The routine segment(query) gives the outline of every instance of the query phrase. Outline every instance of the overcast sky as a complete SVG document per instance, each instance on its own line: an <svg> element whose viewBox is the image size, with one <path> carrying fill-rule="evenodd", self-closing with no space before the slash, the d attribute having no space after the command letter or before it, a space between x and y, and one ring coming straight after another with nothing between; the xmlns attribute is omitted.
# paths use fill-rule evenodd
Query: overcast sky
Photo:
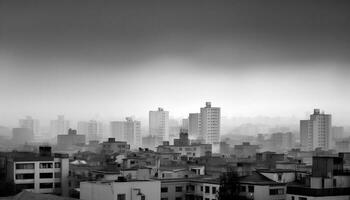
<svg viewBox="0 0 350 200"><path fill-rule="evenodd" d="M71 120L97 118L118 120L130 115L142 118L148 117L148 111L163 106L173 117L185 117L190 112L196 112L208 101L212 101L212 105L222 107L222 116L296 116L304 119L306 112L311 112L314 107L318 107L333 115L338 124L348 124L350 119L350 68L350 1L259 1L233 1L194 0L178 1L79 1L50 0L34 1L0 0L0 125L16 124L18 119L26 115L41 119L52 119L58 114L64 114Z"/></svg>

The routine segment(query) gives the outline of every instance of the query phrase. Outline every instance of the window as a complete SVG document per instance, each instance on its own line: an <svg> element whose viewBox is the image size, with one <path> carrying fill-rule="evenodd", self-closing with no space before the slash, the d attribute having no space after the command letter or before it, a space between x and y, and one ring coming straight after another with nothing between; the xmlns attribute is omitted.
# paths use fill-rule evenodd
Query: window
<svg viewBox="0 0 350 200"><path fill-rule="evenodd" d="M175 190L177 191L175 192L182 192L182 186L176 186Z"/></svg>
<svg viewBox="0 0 350 200"><path fill-rule="evenodd" d="M49 168L53 168L53 164L51 163L40 163L40 168L42 169Z"/></svg>
<svg viewBox="0 0 350 200"><path fill-rule="evenodd" d="M34 163L25 163L23 164L16 164L16 169L34 169Z"/></svg>
<svg viewBox="0 0 350 200"><path fill-rule="evenodd" d="M200 191L203 191L203 186L200 186Z"/></svg>
<svg viewBox="0 0 350 200"><path fill-rule="evenodd" d="M40 173L40 178L42 179L49 178L53 178L53 173Z"/></svg>
<svg viewBox="0 0 350 200"><path fill-rule="evenodd" d="M40 183L40 188L42 189L49 188L53 188L53 183Z"/></svg>
<svg viewBox="0 0 350 200"><path fill-rule="evenodd" d="M175 200L182 200L182 197L176 197Z"/></svg>
<svg viewBox="0 0 350 200"><path fill-rule="evenodd" d="M284 189L282 188L278 188L280 189L270 189L270 195L280 195L284 194Z"/></svg>
<svg viewBox="0 0 350 200"><path fill-rule="evenodd" d="M282 174L278 174L278 181L282 181Z"/></svg>
<svg viewBox="0 0 350 200"><path fill-rule="evenodd" d="M216 191L216 187L212 187L212 194L216 194L217 190Z"/></svg>
<svg viewBox="0 0 350 200"><path fill-rule="evenodd" d="M295 197L293 196L292 195L291 200L295 200Z"/></svg>
<svg viewBox="0 0 350 200"><path fill-rule="evenodd" d="M162 187L161 189L161 193L167 193L168 192L168 188L166 187Z"/></svg>
<svg viewBox="0 0 350 200"><path fill-rule="evenodd" d="M61 178L61 173L59 172L55 172L54 175L55 178Z"/></svg>
<svg viewBox="0 0 350 200"><path fill-rule="evenodd" d="M246 186L241 186L240 189L241 192L246 192Z"/></svg>
<svg viewBox="0 0 350 200"><path fill-rule="evenodd" d="M254 186L248 186L248 192L253 193L254 193Z"/></svg>
<svg viewBox="0 0 350 200"><path fill-rule="evenodd" d="M205 193L210 193L210 187L209 186L205 186Z"/></svg>
<svg viewBox="0 0 350 200"><path fill-rule="evenodd" d="M126 194L118 194L117 196L117 200L126 200Z"/></svg>
<svg viewBox="0 0 350 200"><path fill-rule="evenodd" d="M29 173L31 174L16 174L16 179L34 179L34 173Z"/></svg>
<svg viewBox="0 0 350 200"><path fill-rule="evenodd" d="M55 168L61 168L61 163L59 162L55 162Z"/></svg>
<svg viewBox="0 0 350 200"><path fill-rule="evenodd" d="M205 198L205 200L211 200L209 198Z"/></svg>
<svg viewBox="0 0 350 200"><path fill-rule="evenodd" d="M161 198L161 200L168 200L168 198Z"/></svg>
<svg viewBox="0 0 350 200"><path fill-rule="evenodd" d="M54 184L55 188L61 188L61 183L59 182L57 182Z"/></svg>
<svg viewBox="0 0 350 200"><path fill-rule="evenodd" d="M16 192L20 192L25 189L34 189L34 183L30 183L32 184L17 184L15 185L16 191Z"/></svg>
<svg viewBox="0 0 350 200"><path fill-rule="evenodd" d="M307 200L307 198L305 197L299 197L298 200Z"/></svg>

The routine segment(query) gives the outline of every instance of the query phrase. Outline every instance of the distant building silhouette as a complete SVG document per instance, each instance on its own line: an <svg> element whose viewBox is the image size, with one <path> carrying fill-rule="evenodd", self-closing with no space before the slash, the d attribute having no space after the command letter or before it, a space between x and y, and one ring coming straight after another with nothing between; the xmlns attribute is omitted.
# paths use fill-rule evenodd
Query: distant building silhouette
<svg viewBox="0 0 350 200"><path fill-rule="evenodd" d="M63 115L58 115L56 120L51 120L50 127L50 132L52 136L55 136L61 134L66 134L68 133L69 125L69 121L65 119Z"/></svg>
<svg viewBox="0 0 350 200"><path fill-rule="evenodd" d="M34 119L30 116L26 116L26 118L24 119L20 119L19 122L19 127L22 128L27 128L31 130L32 130L32 131L35 137L36 136L39 134L39 120L35 119Z"/></svg>
<svg viewBox="0 0 350 200"><path fill-rule="evenodd" d="M114 121L110 122L110 128L112 137L114 137L119 141L125 141L133 147L131 148L137 148L142 146L141 129L141 122L139 121L134 120L130 117L126 117L126 121Z"/></svg>
<svg viewBox="0 0 350 200"><path fill-rule="evenodd" d="M158 138L157 144L161 144L163 140L164 141L170 140L169 139L169 113L168 111L164 111L163 108L158 108L158 110L156 111L149 111L149 131L150 135L155 136Z"/></svg>
<svg viewBox="0 0 350 200"><path fill-rule="evenodd" d="M28 142L32 142L34 138L33 130L28 128L13 128L12 131L12 139L13 143L18 144L24 144Z"/></svg>

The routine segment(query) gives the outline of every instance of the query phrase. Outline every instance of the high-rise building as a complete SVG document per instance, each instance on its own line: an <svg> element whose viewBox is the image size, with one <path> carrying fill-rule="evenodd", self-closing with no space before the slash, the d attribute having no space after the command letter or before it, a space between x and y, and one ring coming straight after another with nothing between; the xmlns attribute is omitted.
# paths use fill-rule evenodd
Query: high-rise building
<svg viewBox="0 0 350 200"><path fill-rule="evenodd" d="M64 119L64 116L62 115L58 115L56 120L51 120L50 127L50 132L52 136L63 135L67 134L68 133L69 125L69 121Z"/></svg>
<svg viewBox="0 0 350 200"><path fill-rule="evenodd" d="M158 143L159 144L161 144L163 140L164 141L168 141L169 139L169 113L168 111L164 111L163 108L158 108L158 110L156 111L149 111L149 131L150 135L155 136L157 137Z"/></svg>
<svg viewBox="0 0 350 200"><path fill-rule="evenodd" d="M37 136L39 133L39 120L35 119L34 119L30 116L26 116L26 118L24 119L20 119L19 122L19 127L21 128L25 128L29 129L33 131L34 136Z"/></svg>
<svg viewBox="0 0 350 200"><path fill-rule="evenodd" d="M181 128L184 129L188 130L189 128L189 119L187 118L183 119L182 120L182 124Z"/></svg>
<svg viewBox="0 0 350 200"><path fill-rule="evenodd" d="M87 139L87 141L98 141L102 139L103 131L103 123L95 120L91 120L89 121L82 121L78 122L78 134L82 134L86 135Z"/></svg>
<svg viewBox="0 0 350 200"><path fill-rule="evenodd" d="M189 120L188 124L189 128L188 133L189 133L189 137L193 139L198 139L198 138L200 134L201 122L201 118L199 113L190 113L188 118Z"/></svg>
<svg viewBox="0 0 350 200"><path fill-rule="evenodd" d="M130 117L126 117L126 121L114 121L110 122L110 128L112 137L113 137L118 141L125 141L129 144L130 144L132 148L137 148L142 146L141 129L141 122L139 121L134 120Z"/></svg>
<svg viewBox="0 0 350 200"><path fill-rule="evenodd" d="M307 150L314 150L314 149L319 147L326 150L330 148L331 146L331 133L332 121L331 116L332 115L328 114L321 113L319 109L314 109L314 113L311 115L309 120L301 120L300 123L300 137L301 141L302 149Z"/></svg>
<svg viewBox="0 0 350 200"><path fill-rule="evenodd" d="M213 107L211 106L211 102L206 102L206 106L200 109L201 125L200 139L202 139L205 143L210 144L219 143L220 141L220 108L218 107Z"/></svg>

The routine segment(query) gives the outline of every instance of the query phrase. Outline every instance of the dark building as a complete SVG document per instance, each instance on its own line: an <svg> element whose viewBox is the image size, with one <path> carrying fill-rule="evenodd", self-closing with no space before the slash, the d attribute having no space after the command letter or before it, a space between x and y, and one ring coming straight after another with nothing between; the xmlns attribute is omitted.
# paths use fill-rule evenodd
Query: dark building
<svg viewBox="0 0 350 200"><path fill-rule="evenodd" d="M285 155L283 154L278 154L274 152L263 152L261 153L256 153L256 157L257 167L260 168L267 168L272 169L276 168L276 161L283 161L285 157Z"/></svg>
<svg viewBox="0 0 350 200"><path fill-rule="evenodd" d="M182 129L180 130L179 139L174 139L174 146L188 146L190 143L188 137L188 133L187 129Z"/></svg>

